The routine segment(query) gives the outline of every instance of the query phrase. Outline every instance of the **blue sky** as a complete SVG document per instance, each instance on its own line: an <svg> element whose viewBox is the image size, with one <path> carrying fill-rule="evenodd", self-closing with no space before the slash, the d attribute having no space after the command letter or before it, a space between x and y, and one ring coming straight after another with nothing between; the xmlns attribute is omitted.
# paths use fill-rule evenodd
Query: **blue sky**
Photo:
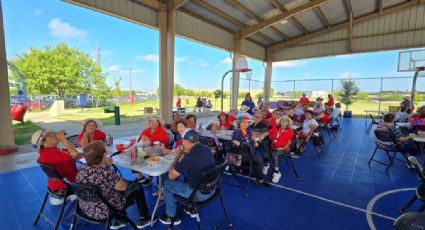
<svg viewBox="0 0 425 230"><path fill-rule="evenodd" d="M101 62L103 70L109 73L108 83L111 85L114 78L122 77L122 89L129 89L129 72L128 68L132 68L132 89L150 91L155 90L158 85L158 55L159 51L158 36L158 31L56 0L2 0L5 31L7 56L11 58L26 51L32 46L40 48L48 44L54 45L61 41L90 54L94 58L97 43L101 48ZM412 76L411 72L397 73L398 51L387 51L383 52L339 56L275 63L273 70L273 81L282 81L290 79L333 78L360 77ZM230 69L229 52L207 46L177 37L175 56L175 82L186 87L196 89L219 88L222 74ZM331 90L331 84L329 80L319 82L296 82L296 90ZM402 80L390 80L384 82L384 89L396 89L405 90L411 87L410 81ZM253 69L252 78L263 81L264 69L262 62L249 59L249 66ZM374 91L379 90L380 80L363 80L358 82L362 91ZM279 91L292 91L293 83L273 82L272 87ZM263 82L251 82L251 88L262 88ZM241 89L248 89L248 81L241 80ZM335 81L334 88L339 88L339 83Z"/></svg>

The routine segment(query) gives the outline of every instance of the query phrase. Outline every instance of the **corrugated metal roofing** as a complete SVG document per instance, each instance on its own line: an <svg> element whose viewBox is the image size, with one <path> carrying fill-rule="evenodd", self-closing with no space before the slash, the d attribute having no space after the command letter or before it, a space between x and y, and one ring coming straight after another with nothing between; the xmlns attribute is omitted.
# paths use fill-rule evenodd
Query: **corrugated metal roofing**
<svg viewBox="0 0 425 230"><path fill-rule="evenodd" d="M254 57L264 60L265 46L271 46L275 52L273 56L276 61L306 57L326 56L326 55L384 49L396 49L425 45L425 0L412 1L406 0L383 0L382 5L383 16L379 16L379 2L375 0L351 0L354 24L351 32L349 28L348 8L345 0L283 0L235 0L261 19L257 19L230 3L231 0L196 0L201 2L188 1L181 9L182 13L178 13L177 33L182 36L218 47L226 49L232 49L235 36L241 35L252 40L244 40L243 53L248 53ZM63 0L71 3L99 11L117 17L137 23L158 28L158 13L159 1L152 0ZM310 5L309 9L294 15L290 19L274 22L271 29L270 24L263 28L255 28L255 31L251 31L252 27L269 19L282 15L282 11L294 11L299 7L303 8L305 4ZM202 6L202 1L208 4L240 22L242 25L216 13L212 10L208 10L208 6ZM319 8L313 9L313 4L320 4ZM360 24L357 20L366 20ZM328 22L331 28L325 27Z"/></svg>
<svg viewBox="0 0 425 230"><path fill-rule="evenodd" d="M233 31L236 31L240 29L240 27L228 21L223 18L216 15L196 4L191 2L190 2L186 4L185 3L184 8L195 13L196 14L206 18Z"/></svg>
<svg viewBox="0 0 425 230"><path fill-rule="evenodd" d="M331 25L337 24L346 21L348 21L348 17L347 14L343 0L332 0L327 3L322 5L321 8L328 20Z"/></svg>
<svg viewBox="0 0 425 230"><path fill-rule="evenodd" d="M295 16L296 20L297 18L299 22L303 24L304 28L305 26L308 31L315 31L324 28L324 27L319 17L314 11L310 10L311 11L306 11Z"/></svg>

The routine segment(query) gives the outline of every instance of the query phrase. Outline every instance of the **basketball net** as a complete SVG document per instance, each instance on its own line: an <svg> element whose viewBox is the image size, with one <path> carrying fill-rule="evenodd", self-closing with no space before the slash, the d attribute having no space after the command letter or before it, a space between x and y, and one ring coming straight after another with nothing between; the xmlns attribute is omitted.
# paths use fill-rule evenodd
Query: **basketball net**
<svg viewBox="0 0 425 230"><path fill-rule="evenodd" d="M252 73L252 69L249 68L247 59L246 58L246 57L241 55L236 61L236 63L235 67L236 67L234 71L237 72L244 73L247 79L250 80L251 80Z"/></svg>

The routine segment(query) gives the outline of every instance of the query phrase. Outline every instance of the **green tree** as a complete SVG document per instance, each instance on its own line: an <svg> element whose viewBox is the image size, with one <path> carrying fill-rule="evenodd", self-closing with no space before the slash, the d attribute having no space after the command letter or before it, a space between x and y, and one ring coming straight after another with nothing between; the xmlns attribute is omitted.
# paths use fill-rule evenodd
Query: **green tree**
<svg viewBox="0 0 425 230"><path fill-rule="evenodd" d="M367 92L358 92L357 97L357 99L362 100L367 100L369 95Z"/></svg>
<svg viewBox="0 0 425 230"><path fill-rule="evenodd" d="M341 85L342 87L340 92L339 93L340 99L341 97L341 102L346 105L346 111L348 110L348 106L352 104L353 102L353 96L357 95L358 91L359 93L359 89L356 85L356 83L354 79L348 78L349 79L345 79L341 80Z"/></svg>
<svg viewBox="0 0 425 230"><path fill-rule="evenodd" d="M89 76L90 88L91 88L90 93L92 95L96 98L96 107L100 106L99 105L99 100L104 101L105 101L112 96L112 92L110 87L108 87L106 83L107 77L106 73L101 73L100 65L96 65L96 69L95 72L99 74L93 74Z"/></svg>
<svg viewBox="0 0 425 230"><path fill-rule="evenodd" d="M71 48L62 43L54 47L47 46L42 49L38 49L33 47L27 52L21 55L18 54L12 61L22 73L25 77L29 94L54 94L59 95L62 100L66 94L73 94L85 92L90 88L88 79L92 77L92 75L99 75L99 69L95 68L96 64L88 55L75 48Z"/></svg>
<svg viewBox="0 0 425 230"><path fill-rule="evenodd" d="M216 102L217 104L217 99L222 97L223 96L224 96L222 91L219 89L218 89L213 92L215 100L214 105L214 107L217 107Z"/></svg>
<svg viewBox="0 0 425 230"><path fill-rule="evenodd" d="M121 77L117 78L115 78L114 81L113 86L114 84L113 94L115 97L119 97L121 96L121 91L120 87ZM117 99L116 105L117 103L118 105L118 98Z"/></svg>

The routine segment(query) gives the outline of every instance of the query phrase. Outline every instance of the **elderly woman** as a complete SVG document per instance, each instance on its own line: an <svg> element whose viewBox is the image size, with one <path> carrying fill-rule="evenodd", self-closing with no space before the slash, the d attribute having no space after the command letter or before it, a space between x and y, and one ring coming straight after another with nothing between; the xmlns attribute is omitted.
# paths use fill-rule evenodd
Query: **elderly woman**
<svg viewBox="0 0 425 230"><path fill-rule="evenodd" d="M219 129L219 126L217 122L212 122L207 126L206 131L201 134L204 136L210 137L214 139L216 145L219 149L212 149L212 150L214 153L219 151L220 150L221 150L221 143L220 143L218 138L217 133Z"/></svg>
<svg viewBox="0 0 425 230"><path fill-rule="evenodd" d="M245 106L249 107L249 108L246 112L250 114L251 115L255 114L253 112L253 108L255 107L255 103L253 101L250 93L249 92L245 94L245 99L242 103L241 106L242 106L246 105Z"/></svg>
<svg viewBox="0 0 425 230"><path fill-rule="evenodd" d="M245 116L235 121L235 127L238 127L233 131L232 138L232 143L242 156L242 164L247 163L249 164L249 158L253 160L254 173L256 173L257 183L265 187L269 187L268 183L264 181L262 173L263 162L259 158L255 156L254 152L254 148L258 146L258 143L254 141L252 133L248 127L254 122L248 118L250 117Z"/></svg>
<svg viewBox="0 0 425 230"><path fill-rule="evenodd" d="M194 129L196 129L196 125L197 119L195 115L191 114L189 116L188 114L185 118L187 124L187 128L192 129L196 130Z"/></svg>
<svg viewBox="0 0 425 230"><path fill-rule="evenodd" d="M100 191L107 201L115 208L119 210L124 210L132 204L135 203L139 213L139 220L137 224L137 228L140 229L144 228L151 224L150 218L148 215L148 210L143 189L136 183L128 183L118 176L111 168L112 162L107 156L104 142L96 141L84 147L84 153L87 164L82 165L77 175L76 182L81 184L94 186L100 189ZM95 202L80 200L79 205L86 215L91 218L97 220L104 220L108 218L109 211L107 206L101 202ZM114 220L111 229L118 229L125 226L126 224Z"/></svg>
<svg viewBox="0 0 425 230"><path fill-rule="evenodd" d="M83 126L83 130L80 133L78 137L78 142L79 146L84 147L86 146L93 141L97 141L97 140L101 141L105 141L106 139L106 134L102 131L99 128L100 125L93 119L89 119L87 120L86 120Z"/></svg>
<svg viewBox="0 0 425 230"><path fill-rule="evenodd" d="M175 144L174 149L163 148L162 152L166 154L173 153L180 151L179 148L182 144L182 137L191 129L187 128L187 124L185 120L179 120L174 123L176 127L177 131L179 135L178 136Z"/></svg>
<svg viewBox="0 0 425 230"><path fill-rule="evenodd" d="M138 142L142 141L143 143L147 143L148 145L152 145L157 142L161 143L165 148L168 148L169 144L169 137L166 131L164 130L158 117L151 117L149 120L149 127L142 131L137 141ZM149 186L152 181L152 177L144 178L141 173L134 171L133 172L136 176L136 180L142 183L144 187L145 186Z"/></svg>
<svg viewBox="0 0 425 230"><path fill-rule="evenodd" d="M284 155L290 153L291 147L294 140L294 131L290 127L292 124L292 120L287 116L282 116L278 121L278 126L271 132L272 148L272 155L274 166L273 170L272 183L278 183L281 177L281 174L279 170L279 158ZM266 163L262 172L266 175L269 167Z"/></svg>
<svg viewBox="0 0 425 230"><path fill-rule="evenodd" d="M222 112L218 115L219 127L219 129L228 130L234 129L233 128L232 124L228 121L228 115L226 113Z"/></svg>

